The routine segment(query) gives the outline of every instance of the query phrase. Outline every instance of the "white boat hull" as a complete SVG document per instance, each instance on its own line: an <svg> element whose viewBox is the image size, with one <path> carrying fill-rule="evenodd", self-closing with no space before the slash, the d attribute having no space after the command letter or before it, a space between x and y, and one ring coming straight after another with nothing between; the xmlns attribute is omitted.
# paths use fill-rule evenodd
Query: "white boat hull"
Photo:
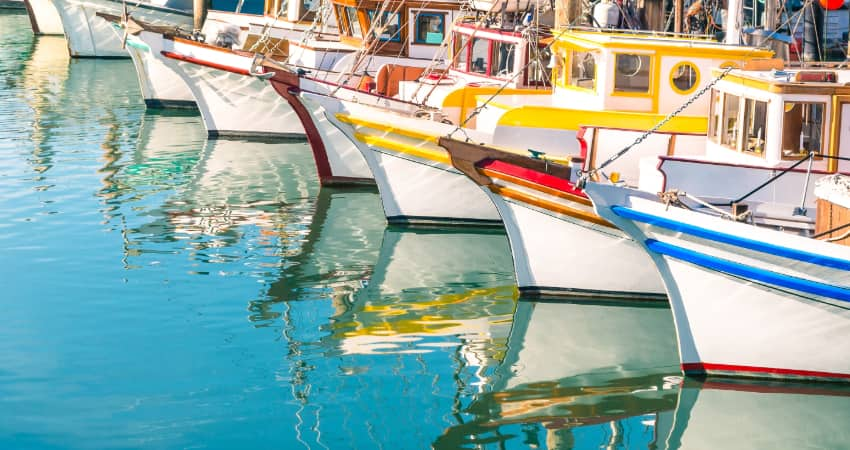
<svg viewBox="0 0 850 450"><path fill-rule="evenodd" d="M174 52L184 60L169 58L165 63L179 73L191 91L210 137L266 137L305 138L304 130L293 109L275 90L268 81L249 75L253 58L209 47L173 41Z"/></svg>
<svg viewBox="0 0 850 450"><path fill-rule="evenodd" d="M56 7L51 0L23 0L30 18L33 33L39 35L63 35L63 31L62 22Z"/></svg>
<svg viewBox="0 0 850 450"><path fill-rule="evenodd" d="M119 31L115 30L114 26L102 18L95 15L99 12L117 15L122 14L122 3L108 0L53 0L59 13L68 45L69 52L72 57L129 58L129 54L122 46L122 39ZM175 10L147 5L128 4L128 8L133 17L150 24L169 24L186 28L191 28L193 19L191 13L181 13Z"/></svg>
<svg viewBox="0 0 850 450"><path fill-rule="evenodd" d="M820 379L850 381L850 307L850 274L850 248L722 219L674 207L667 208L644 193L609 186L595 185L587 188L600 214L613 222L647 248L660 272L669 296L677 329L682 369L687 374L710 374L762 377Z"/></svg>
<svg viewBox="0 0 850 450"><path fill-rule="evenodd" d="M173 41L164 39L161 34L143 31L137 36L129 36L126 48L135 66L143 98L148 108L164 108L197 109L197 105L191 91L179 73L175 71L166 62L166 58L162 55L162 51L173 51Z"/></svg>
<svg viewBox="0 0 850 450"><path fill-rule="evenodd" d="M642 298L654 300L666 300L663 284L650 258L642 248L618 229L594 223L537 207L525 202L504 197L485 189L499 212L509 237L518 286L522 294L547 296L562 295L601 298Z"/></svg>

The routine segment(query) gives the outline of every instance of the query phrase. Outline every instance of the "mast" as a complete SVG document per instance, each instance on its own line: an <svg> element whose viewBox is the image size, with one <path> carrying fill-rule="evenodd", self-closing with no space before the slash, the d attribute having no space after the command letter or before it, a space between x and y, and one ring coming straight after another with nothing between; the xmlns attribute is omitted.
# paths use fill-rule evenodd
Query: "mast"
<svg viewBox="0 0 850 450"><path fill-rule="evenodd" d="M208 6L208 0L193 0L193 27L194 31L200 31L203 27L204 22L206 18Z"/></svg>
<svg viewBox="0 0 850 450"><path fill-rule="evenodd" d="M728 0L727 19L727 23L724 24L725 28L725 36L724 43L734 45L740 44L741 40L741 14L743 5L742 0Z"/></svg>

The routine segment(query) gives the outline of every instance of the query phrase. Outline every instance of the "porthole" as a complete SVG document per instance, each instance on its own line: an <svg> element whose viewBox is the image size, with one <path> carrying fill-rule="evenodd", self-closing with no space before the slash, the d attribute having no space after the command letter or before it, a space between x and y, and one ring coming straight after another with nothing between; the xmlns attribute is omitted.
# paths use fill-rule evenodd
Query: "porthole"
<svg viewBox="0 0 850 450"><path fill-rule="evenodd" d="M680 62L673 67L671 71L670 78L671 85L674 91L681 94L686 94L695 90L699 82L699 72L697 68L693 63L687 62Z"/></svg>

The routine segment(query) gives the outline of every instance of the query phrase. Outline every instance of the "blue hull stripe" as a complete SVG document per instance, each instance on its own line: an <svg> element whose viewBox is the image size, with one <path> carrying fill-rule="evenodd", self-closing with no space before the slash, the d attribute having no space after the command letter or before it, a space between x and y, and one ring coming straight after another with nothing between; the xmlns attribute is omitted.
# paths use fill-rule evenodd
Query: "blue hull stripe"
<svg viewBox="0 0 850 450"><path fill-rule="evenodd" d="M850 289L840 287L781 274L736 263L651 239L647 239L644 243L651 251L700 266L708 269L784 288L839 300L850 303Z"/></svg>
<svg viewBox="0 0 850 450"><path fill-rule="evenodd" d="M850 270L850 261L779 246L710 230L703 228L637 211L626 207L618 206L612 206L612 210L617 216L632 220L718 242L807 263L843 270Z"/></svg>

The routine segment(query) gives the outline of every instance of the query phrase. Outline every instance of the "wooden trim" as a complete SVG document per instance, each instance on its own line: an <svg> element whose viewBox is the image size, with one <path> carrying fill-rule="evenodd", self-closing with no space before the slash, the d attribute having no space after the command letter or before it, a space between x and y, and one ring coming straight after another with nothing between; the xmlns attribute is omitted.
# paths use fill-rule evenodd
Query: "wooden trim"
<svg viewBox="0 0 850 450"><path fill-rule="evenodd" d="M588 206L592 206L592 202L587 198L582 197L539 184L535 183L531 181L501 172L490 169L482 168L477 169L488 177L498 179L539 191L548 195L568 200Z"/></svg>
<svg viewBox="0 0 850 450"><path fill-rule="evenodd" d="M487 187L494 193L507 198L518 201L553 212L589 222L610 228L616 228L614 225L592 212L588 212L569 207L547 200L537 198L511 188L492 184Z"/></svg>
<svg viewBox="0 0 850 450"><path fill-rule="evenodd" d="M168 58L191 63L202 66L224 71L241 75L250 76L250 74L248 70L233 67L207 61L169 51L161 51L162 55Z"/></svg>
<svg viewBox="0 0 850 450"><path fill-rule="evenodd" d="M311 114L295 94L297 87L291 85L292 79L274 77L269 80L273 88L288 102L295 112L303 127L312 151L317 170L321 184L327 184L333 177L324 142L318 129L312 118Z"/></svg>

